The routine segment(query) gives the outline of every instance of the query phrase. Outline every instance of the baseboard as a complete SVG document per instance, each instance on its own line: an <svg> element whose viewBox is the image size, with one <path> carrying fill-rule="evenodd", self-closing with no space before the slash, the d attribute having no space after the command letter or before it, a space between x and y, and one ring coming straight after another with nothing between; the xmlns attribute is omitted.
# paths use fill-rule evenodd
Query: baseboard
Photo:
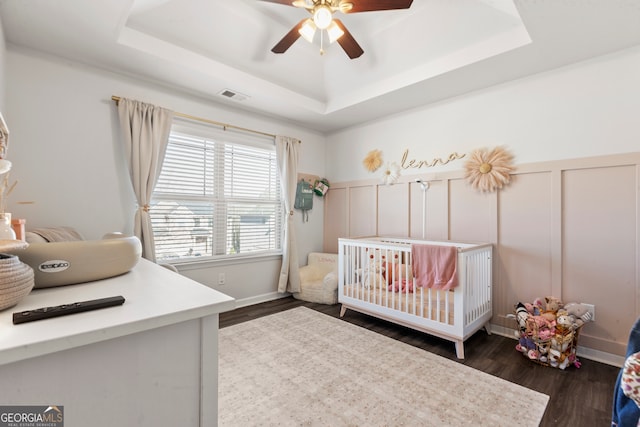
<svg viewBox="0 0 640 427"><path fill-rule="evenodd" d="M583 358L607 364L618 367L622 367L626 359L622 356L615 355L597 350L592 349L585 347L578 346L577 355Z"/></svg>
<svg viewBox="0 0 640 427"><path fill-rule="evenodd" d="M252 305L261 303L275 300L288 297L292 294L288 293L270 292L270 293L253 296L248 298L240 299L236 299L236 308L239 308Z"/></svg>
<svg viewBox="0 0 640 427"><path fill-rule="evenodd" d="M578 346L577 355L583 358L618 367L622 367L624 363L624 357L581 346ZM492 324L490 327L492 333L517 340L514 334L514 329Z"/></svg>

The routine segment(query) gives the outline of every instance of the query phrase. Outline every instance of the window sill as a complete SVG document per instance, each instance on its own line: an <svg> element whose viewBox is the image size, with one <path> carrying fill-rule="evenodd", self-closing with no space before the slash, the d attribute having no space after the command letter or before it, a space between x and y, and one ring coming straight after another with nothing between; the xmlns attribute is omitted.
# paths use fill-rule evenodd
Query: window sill
<svg viewBox="0 0 640 427"><path fill-rule="evenodd" d="M252 263L273 261L282 259L282 254L269 254L267 255L252 255L232 257L222 257L217 259L209 258L200 260L194 259L188 260L164 261L159 263L169 264L175 266L180 271L198 270L233 265L239 265Z"/></svg>

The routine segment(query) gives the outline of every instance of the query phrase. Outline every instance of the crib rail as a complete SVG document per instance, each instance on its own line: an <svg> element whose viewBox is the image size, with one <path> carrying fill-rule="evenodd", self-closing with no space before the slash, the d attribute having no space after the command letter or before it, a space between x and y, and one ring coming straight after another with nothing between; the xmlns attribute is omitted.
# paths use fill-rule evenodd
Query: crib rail
<svg viewBox="0 0 640 427"><path fill-rule="evenodd" d="M467 337L481 323L486 323L491 316L492 305L491 298L491 256L492 246L488 244L483 245L449 242L436 242L405 239L376 237L356 239L339 239L339 302L352 308L413 326L435 329L445 336ZM414 243L457 247L458 286L449 291L417 287L412 276L412 257L411 246Z"/></svg>

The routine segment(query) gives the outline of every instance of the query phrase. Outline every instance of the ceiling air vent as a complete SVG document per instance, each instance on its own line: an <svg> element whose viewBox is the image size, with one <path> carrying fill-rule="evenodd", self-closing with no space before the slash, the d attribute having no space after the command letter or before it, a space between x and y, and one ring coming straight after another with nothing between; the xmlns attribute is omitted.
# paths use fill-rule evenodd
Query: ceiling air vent
<svg viewBox="0 0 640 427"><path fill-rule="evenodd" d="M243 101L250 97L248 96L240 93L229 89L225 89L221 91L217 94L219 95L226 98L231 99L235 101Z"/></svg>

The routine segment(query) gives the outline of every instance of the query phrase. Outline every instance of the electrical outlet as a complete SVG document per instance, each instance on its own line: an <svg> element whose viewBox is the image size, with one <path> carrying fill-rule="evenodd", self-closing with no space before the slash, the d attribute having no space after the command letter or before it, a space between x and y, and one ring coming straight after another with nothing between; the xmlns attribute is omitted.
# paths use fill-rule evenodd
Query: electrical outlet
<svg viewBox="0 0 640 427"><path fill-rule="evenodd" d="M225 285L226 281L225 273L219 273L218 280L218 285Z"/></svg>
<svg viewBox="0 0 640 427"><path fill-rule="evenodd" d="M595 306L596 305L583 303L583 305L587 306L590 314L591 314L591 318L590 321L595 321Z"/></svg>

